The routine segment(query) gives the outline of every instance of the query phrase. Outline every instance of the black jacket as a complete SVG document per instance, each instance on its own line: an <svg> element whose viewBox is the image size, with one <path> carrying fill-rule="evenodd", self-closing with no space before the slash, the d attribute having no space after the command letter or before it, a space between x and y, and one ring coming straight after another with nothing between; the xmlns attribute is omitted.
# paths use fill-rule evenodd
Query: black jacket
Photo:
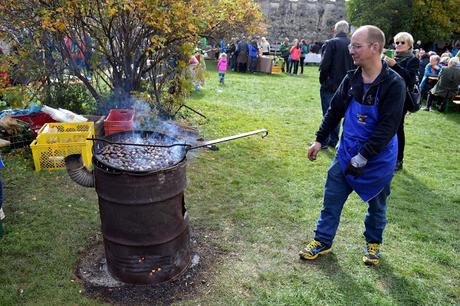
<svg viewBox="0 0 460 306"><path fill-rule="evenodd" d="M397 72L404 80L407 86L411 88L418 82L419 76L419 67L420 63L419 59L414 56L408 57L398 61L397 57L395 58L397 62L391 69ZM410 108L410 104L409 100L408 93L406 93L404 108L404 113Z"/></svg>
<svg viewBox="0 0 460 306"><path fill-rule="evenodd" d="M341 32L339 33L333 38L325 42L322 49L322 57L319 69L320 70L320 74L319 78L320 84L330 91L335 92L346 74L348 70L354 69L353 61L348 49L350 42L346 34Z"/></svg>
<svg viewBox="0 0 460 306"><path fill-rule="evenodd" d="M333 97L329 108L316 135L316 141L322 143L326 140L331 131L339 124L341 119L343 118L352 98L362 104L372 105L374 102L374 97L379 86L380 90L378 100L379 122L373 133L368 140L363 146L360 153L368 160L380 153L396 133L402 117L404 99L405 95L405 83L403 79L384 62L382 62L383 66L382 71L370 86L369 90L365 94L364 92L361 68L348 72Z"/></svg>

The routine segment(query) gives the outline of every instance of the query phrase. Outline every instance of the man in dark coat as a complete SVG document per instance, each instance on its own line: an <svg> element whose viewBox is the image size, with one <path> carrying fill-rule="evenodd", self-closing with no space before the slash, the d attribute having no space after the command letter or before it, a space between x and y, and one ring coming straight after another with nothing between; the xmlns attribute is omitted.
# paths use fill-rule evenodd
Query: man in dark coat
<svg viewBox="0 0 460 306"><path fill-rule="evenodd" d="M248 54L249 48L248 50L248 45L244 37L238 42L237 47L237 71L239 72L243 72L243 73L247 72Z"/></svg>
<svg viewBox="0 0 460 306"><path fill-rule="evenodd" d="M335 37L325 42L322 48L322 58L319 69L320 73L319 80L321 85L320 90L321 101L323 116L325 115L330 105L330 102L334 94L348 70L354 69L353 61L348 49L350 41L346 34L349 32L349 25L344 19L335 24L334 30L335 34ZM338 124L331 133L329 138L322 144L322 148L325 149L329 146L335 147L337 144L339 136L340 125Z"/></svg>

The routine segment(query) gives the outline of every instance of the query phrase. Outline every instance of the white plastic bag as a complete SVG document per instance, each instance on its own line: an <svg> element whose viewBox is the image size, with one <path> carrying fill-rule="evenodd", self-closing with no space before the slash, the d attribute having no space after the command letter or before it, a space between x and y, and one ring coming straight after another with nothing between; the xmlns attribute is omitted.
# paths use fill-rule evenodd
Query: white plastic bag
<svg viewBox="0 0 460 306"><path fill-rule="evenodd" d="M74 113L70 111L65 109L59 108L59 111L63 112L69 120L72 120L69 122L84 122L88 121L88 119L80 115Z"/></svg>
<svg viewBox="0 0 460 306"><path fill-rule="evenodd" d="M62 108L56 109L45 105L42 107L42 111L48 114L55 120L59 122L73 123L80 122L84 122L88 121L88 119L82 116Z"/></svg>

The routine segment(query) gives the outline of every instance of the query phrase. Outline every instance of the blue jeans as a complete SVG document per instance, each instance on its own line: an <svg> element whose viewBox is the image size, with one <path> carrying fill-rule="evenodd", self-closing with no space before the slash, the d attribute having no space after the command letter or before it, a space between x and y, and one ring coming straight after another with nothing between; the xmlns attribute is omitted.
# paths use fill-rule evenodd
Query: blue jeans
<svg viewBox="0 0 460 306"><path fill-rule="evenodd" d="M330 101L331 101L335 93L335 92L330 91L324 87L322 85L320 88L320 94L321 102L323 117L325 116L330 105ZM331 132L328 138L322 145L324 146L329 145L333 147L337 145L339 138L340 126L340 122Z"/></svg>
<svg viewBox="0 0 460 306"><path fill-rule="evenodd" d="M324 192L324 201L320 216L317 222L315 234L315 240L331 245L335 236L340 220L341 213L345 202L350 194L353 190L347 182L340 168L337 158L335 158L328 172ZM386 200L390 193L390 184L388 184L380 193L368 202L368 211L364 219L365 228L364 235L367 243L382 243L383 239L383 232L386 225Z"/></svg>

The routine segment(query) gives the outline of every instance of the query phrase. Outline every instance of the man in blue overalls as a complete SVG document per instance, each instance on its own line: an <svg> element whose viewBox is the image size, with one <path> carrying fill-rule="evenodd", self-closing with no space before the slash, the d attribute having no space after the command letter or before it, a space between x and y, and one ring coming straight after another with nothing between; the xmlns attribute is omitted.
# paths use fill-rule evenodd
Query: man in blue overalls
<svg viewBox="0 0 460 306"><path fill-rule="evenodd" d="M386 223L386 203L397 157L397 141L396 134L402 114L405 95L405 84L402 78L381 60L381 55L385 41L384 33L376 26L363 26L356 30L351 39L349 50L354 62L360 68L348 72L332 99L331 104L316 135L316 140L308 150L308 158L313 161L321 149L321 145L343 117L343 130L336 156L328 172L325 187L323 205L316 229L314 239L300 253L301 259L312 260L320 255L331 251L334 237L339 224L342 208L350 193L354 190L368 205L368 211L365 217L365 228L364 235L367 245L363 259L365 264L374 265L380 263L380 249L383 239L383 233Z"/></svg>

